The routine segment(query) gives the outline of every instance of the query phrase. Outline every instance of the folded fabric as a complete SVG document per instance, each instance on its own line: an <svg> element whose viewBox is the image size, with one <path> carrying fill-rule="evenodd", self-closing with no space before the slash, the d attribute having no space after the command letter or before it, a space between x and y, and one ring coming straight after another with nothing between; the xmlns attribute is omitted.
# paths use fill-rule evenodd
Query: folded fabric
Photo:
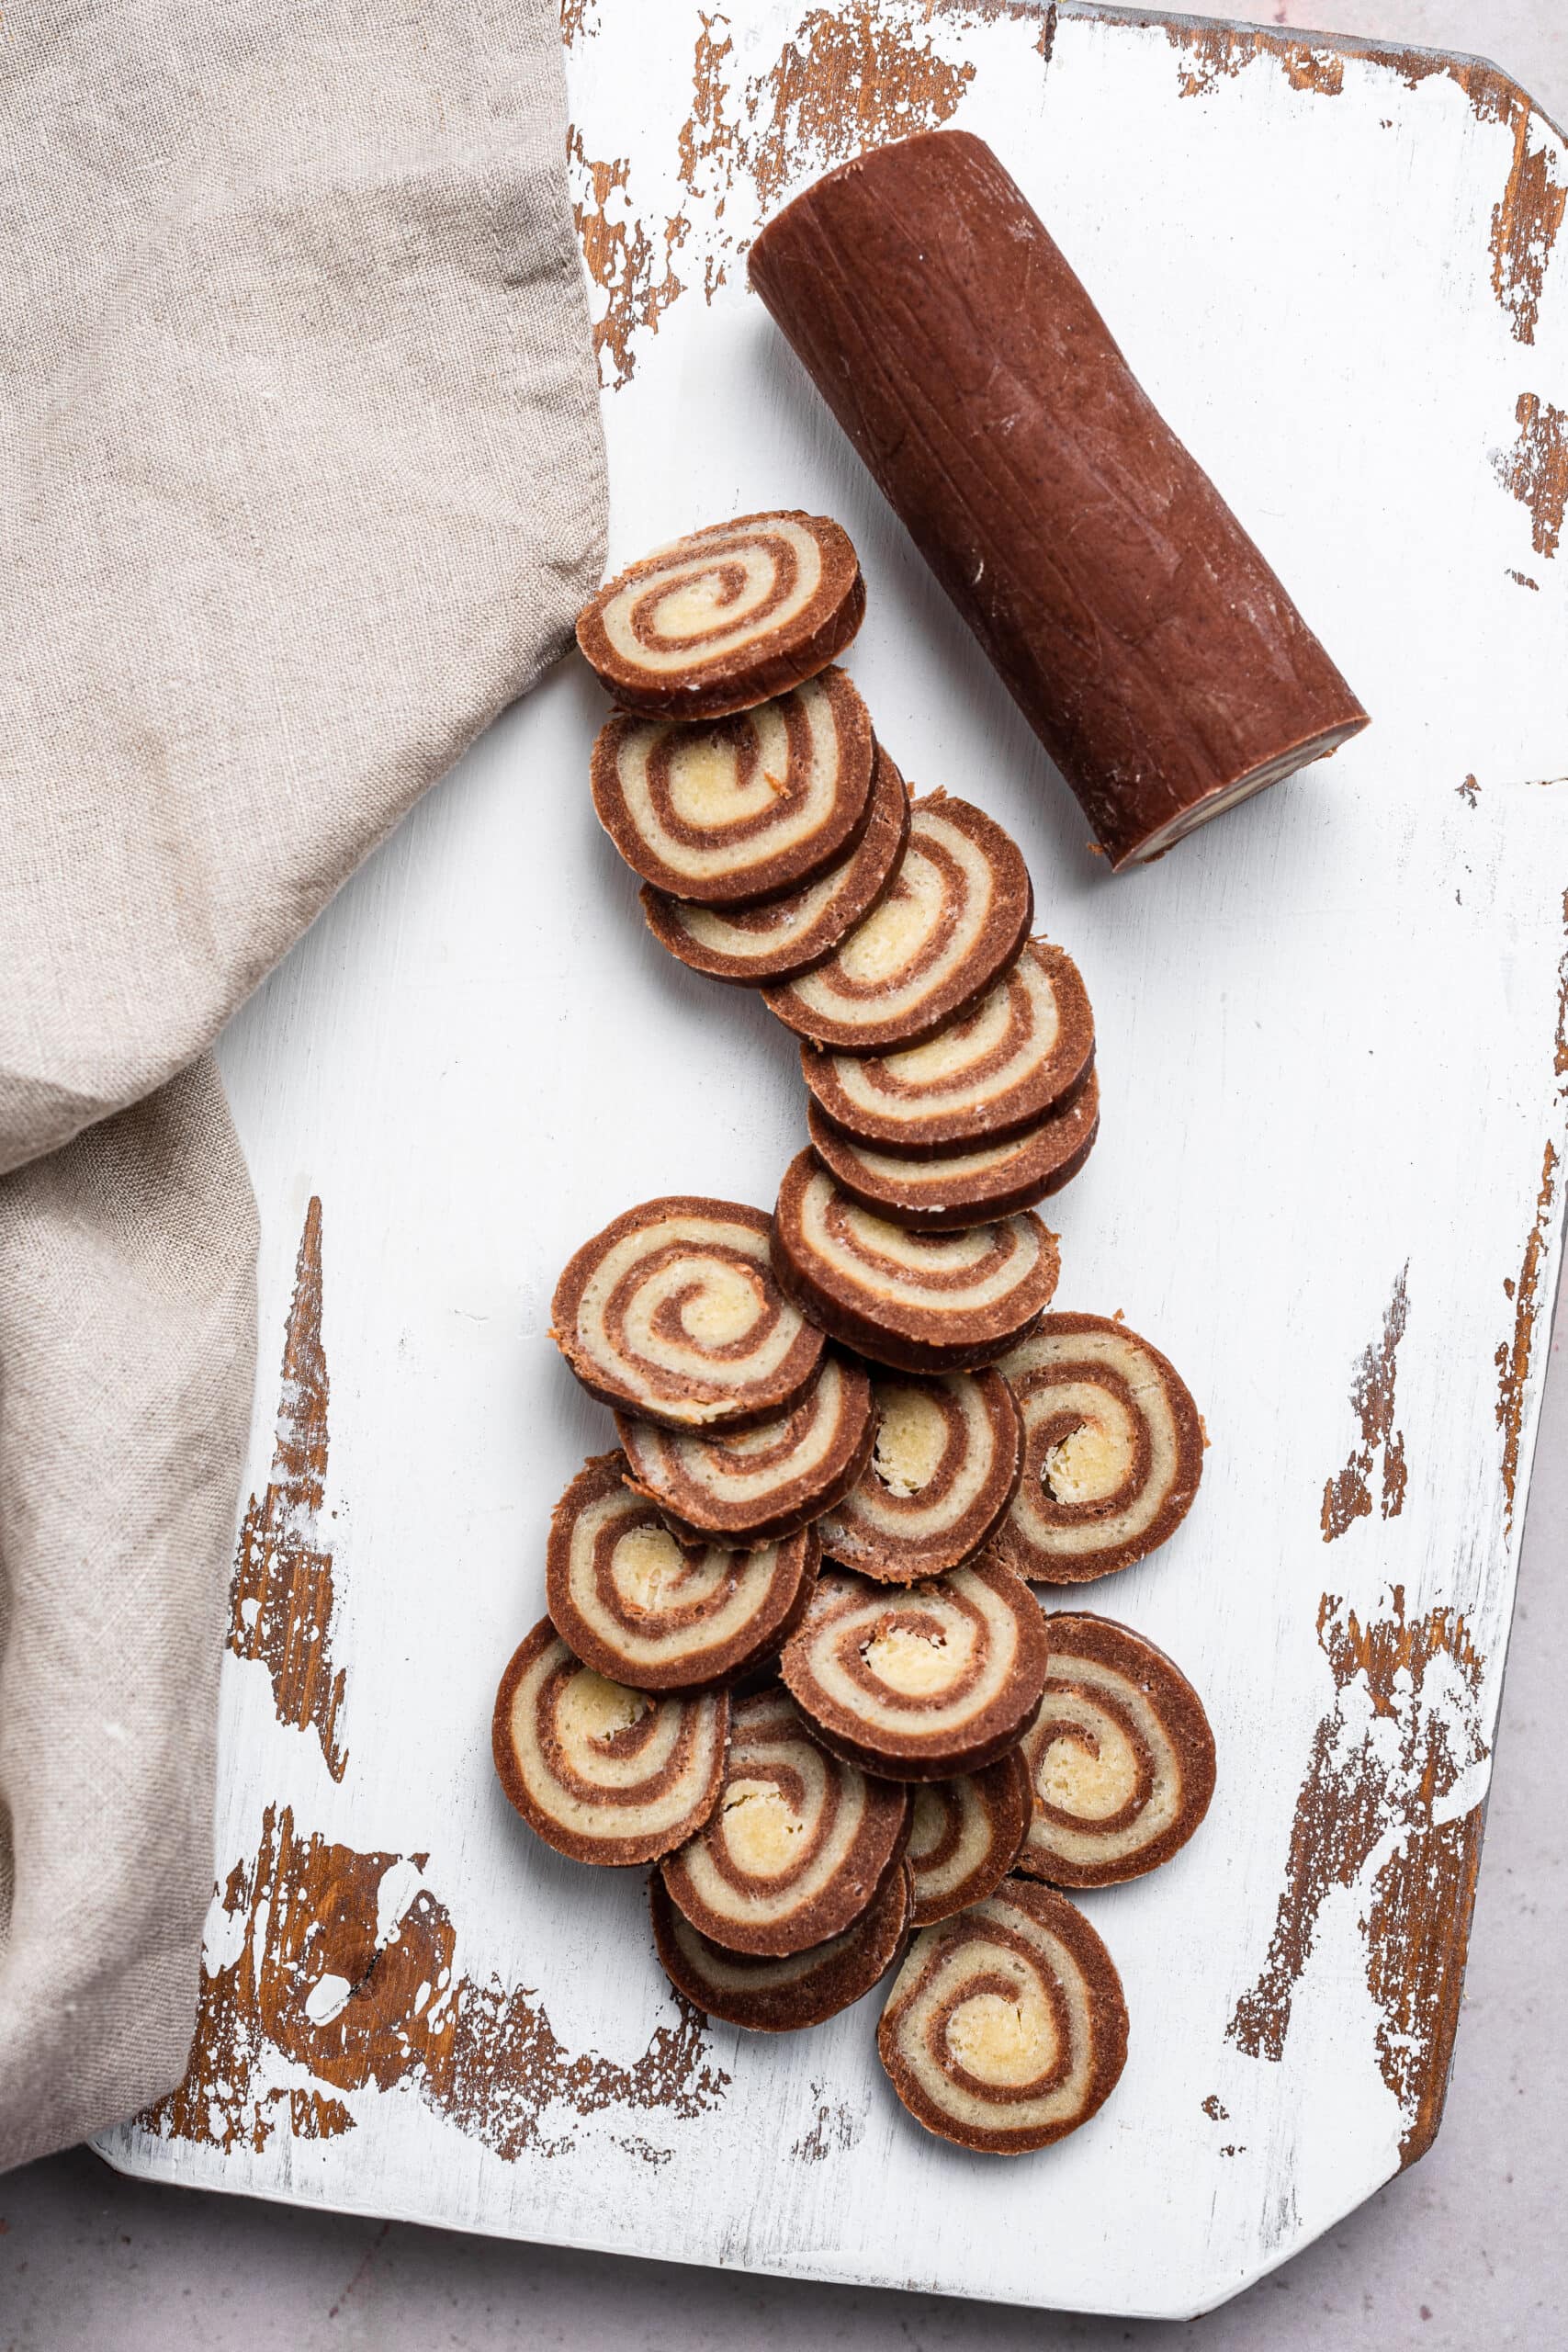
<svg viewBox="0 0 1568 2352"><path fill-rule="evenodd" d="M423 14L366 0L20 0L0 42L0 469L7 531L0 589L7 720L0 741L0 2166L78 2137L165 2090L183 2070L210 1875L211 1752L222 1608L254 1366L254 1208L208 1047L224 1021L424 788L557 656L602 569L605 484L586 304L566 187L564 90L555 0L477 0Z"/></svg>

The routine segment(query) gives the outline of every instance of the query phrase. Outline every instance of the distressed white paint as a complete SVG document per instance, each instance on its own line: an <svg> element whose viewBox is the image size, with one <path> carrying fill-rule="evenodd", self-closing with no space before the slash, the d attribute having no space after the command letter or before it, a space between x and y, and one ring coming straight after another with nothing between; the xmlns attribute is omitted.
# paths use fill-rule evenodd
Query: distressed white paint
<svg viewBox="0 0 1568 2352"><path fill-rule="evenodd" d="M1064 1306L1126 1311L1189 1374L1214 1440L1199 1507L1164 1554L1089 1598L1169 1646L1207 1694L1220 1739L1220 1792L1201 1838L1150 1881L1088 1899L1126 1978L1134 2035L1124 2083L1096 2123L1045 2157L987 2165L923 2138L891 2101L874 2059L874 2001L793 2041L710 2038L733 2085L712 2114L547 2118L558 2152L503 2164L403 2092L351 2095L352 2133L221 2157L127 2130L104 2143L114 2162L158 2177L563 2243L1127 2313L1187 2313L1224 2298L1329 2224L1395 2168L1401 2119L1377 2069L1360 1922L1365 1883L1325 1904L1281 2064L1241 2056L1224 2028L1265 1956L1308 1744L1336 1694L1314 1627L1325 1588L1372 1616L1403 1582L1410 1612L1456 1603L1488 1660L1484 1733L1495 1713L1536 1400L1532 1375L1513 1530L1504 1526L1496 1369L1549 1139L1564 1140L1553 1039L1568 828L1568 741L1562 678L1568 555L1544 562L1494 468L1523 390L1568 407L1568 265L1561 254L1528 348L1492 294L1488 240L1512 145L1444 75L1411 87L1375 57L1348 60L1342 96L1295 90L1269 58L1190 98L1165 29L1064 14L1048 71L1032 21L882 0L880 17L977 68L954 120L991 139L1079 268L1152 393L1254 530L1375 715L1365 738L1134 875L1111 881L1083 851L1086 826L778 343L738 268L709 307L702 261L750 226L745 192L679 186L675 133L688 113L696 7L596 0L570 65L585 156L630 158L629 212L691 222L673 266L688 289L637 343L634 378L607 400L617 558L728 511L791 503L837 513L863 549L872 607L851 665L911 780L972 795L1024 844L1044 925L1079 957L1099 1016L1104 1133L1086 1172L1059 1201ZM332 1467L347 1776L333 1783L313 1737L278 1729L262 1667L226 1665L218 1872L254 1854L265 1804L357 1849L415 1854L459 1926L458 1968L536 1987L564 2042L628 2062L671 2012L647 1942L637 1876L574 1871L527 1838L491 1784L485 1730L499 1667L540 1607L547 1508L608 1419L574 1389L544 1333L553 1274L581 1237L641 1195L688 1188L767 1202L805 1127L793 1044L755 1002L680 970L642 931L633 885L593 824L584 770L602 697L570 666L497 727L345 892L229 1034L223 1062L263 1204L265 1355L275 1365L306 1198L322 1194ZM1397 1387L1411 1484L1404 1513L1322 1544L1321 1493L1357 1438L1348 1385L1406 1261L1411 1306ZM733 0L733 86L766 71L803 13L782 0ZM276 1381L264 1367L248 1484L267 1477ZM820 2123L821 2162L790 2154ZM1556 1225L1538 1295L1553 1295Z"/></svg>

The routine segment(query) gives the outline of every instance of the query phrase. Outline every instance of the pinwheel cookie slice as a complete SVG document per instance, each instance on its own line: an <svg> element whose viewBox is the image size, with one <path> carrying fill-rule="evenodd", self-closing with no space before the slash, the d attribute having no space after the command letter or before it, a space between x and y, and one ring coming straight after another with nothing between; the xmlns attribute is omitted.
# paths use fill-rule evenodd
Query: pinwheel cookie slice
<svg viewBox="0 0 1568 2352"><path fill-rule="evenodd" d="M802 1623L781 1653L780 1674L819 1738L835 1752L890 1778L922 1781L976 1770L1017 1745L1039 1705L1047 1670L1047 1633L1042 1611L1027 1586L997 1562L984 1557L942 1577L895 1592L839 1570L821 1573Z"/></svg>
<svg viewBox="0 0 1568 2352"><path fill-rule="evenodd" d="M626 861L643 881L674 897L713 906L739 906L797 889L841 858L866 831L872 809L874 741L867 709L845 673L832 668L786 695L730 718L687 725L616 713L601 729L592 755L591 786L599 820Z"/></svg>
<svg viewBox="0 0 1568 2352"><path fill-rule="evenodd" d="M849 536L831 519L792 510L745 516L694 533L629 567L604 586L578 617L579 648L607 687L627 709L681 719L716 717L751 707L815 675L851 643L863 617L865 594L858 560Z"/></svg>
<svg viewBox="0 0 1568 2352"><path fill-rule="evenodd" d="M1083 1168L1099 1131L1100 1098L1097 1076L1091 1068L1072 1096L1036 1124L1006 1139L926 1156L913 1156L861 1142L835 1129L814 1099L808 1105L808 1126L815 1151L844 1193L872 1212L913 1231L956 1230L983 1220L1032 1208L1060 1190Z"/></svg>
<svg viewBox="0 0 1568 2352"><path fill-rule="evenodd" d="M776 1686L734 1702L729 1749L719 1802L705 1827L661 1864L665 1886L675 1906L693 1926L725 1950L751 1956L787 1957L840 1934L865 1911L907 1840L908 1805L905 1790L829 1754L811 1735L788 1694Z"/></svg>
<svg viewBox="0 0 1568 2352"><path fill-rule="evenodd" d="M817 1530L825 1551L841 1564L882 1583L908 1584L940 1574L978 1553L1003 1515L1018 1484L1021 1457L1021 1427L1010 1390L998 1372L985 1370L928 1376L880 1373L870 1385L874 1412L874 1440L869 1462L854 1487L821 1518Z"/></svg>
<svg viewBox="0 0 1568 2352"><path fill-rule="evenodd" d="M768 1006L791 1030L820 1045L861 1055L913 1045L931 1036L982 997L1019 956L1032 919L1032 889L1022 855L1009 835L978 808L938 791L913 801L908 847L891 888L829 959L807 976L765 990Z"/></svg>
<svg viewBox="0 0 1568 2352"><path fill-rule="evenodd" d="M916 1789L908 1858L914 1883L913 1924L921 1928L946 1918L989 1894L1014 1867L1031 1821L1034 1797L1022 1747L1013 1749L977 1773L923 1784Z"/></svg>
<svg viewBox="0 0 1568 2352"><path fill-rule="evenodd" d="M909 803L904 779L881 745L874 746L870 820L857 843L817 878L790 892L750 907L703 906L644 886L641 895L647 924L660 943L686 966L726 983L758 987L810 971L831 956L840 941L880 901L895 877L909 831Z"/></svg>
<svg viewBox="0 0 1568 2352"><path fill-rule="evenodd" d="M660 1691L736 1679L773 1655L798 1619L817 1574L819 1549L808 1531L740 1550L710 1543L685 1551L664 1525L653 1503L625 1483L626 1457L615 1453L588 1461L555 1508L547 1551L547 1597L550 1619L579 1657L604 1676L638 1690Z"/></svg>
<svg viewBox="0 0 1568 2352"><path fill-rule="evenodd" d="M681 1542L750 1542L792 1534L839 1501L859 1479L870 1453L875 1429L870 1382L863 1366L829 1351L807 1391L789 1410L742 1430L700 1436L675 1433L623 1413L615 1418L633 1485L656 1504Z"/></svg>
<svg viewBox="0 0 1568 2352"><path fill-rule="evenodd" d="M915 1372L976 1368L993 1362L1016 1344L1040 1315L1055 1290L1060 1264L1055 1238L1032 1211L943 1235L911 1233L851 1202L809 1148L797 1156L784 1174L773 1216L772 1262L781 1288L821 1328L876 1363Z"/></svg>
<svg viewBox="0 0 1568 2352"><path fill-rule="evenodd" d="M825 1339L782 1293L770 1268L770 1219L750 1206L695 1196L668 1196L649 1202L624 1213L575 1253L558 1281L552 1304L552 1336L581 1383L597 1400L673 1429L739 1428L786 1409L806 1392L817 1373Z"/></svg>
<svg viewBox="0 0 1568 2352"><path fill-rule="evenodd" d="M804 1045L800 1057L807 1086L832 1126L862 1142L919 1156L1012 1136L1035 1125L1079 1087L1094 1057L1094 1019L1080 975L1065 951L1037 938L1031 941L1007 975L969 1012L955 1018L923 1045L863 1057Z"/></svg>
<svg viewBox="0 0 1568 2352"><path fill-rule="evenodd" d="M917 1936L895 1981L879 2026L879 2053L897 2095L916 2120L936 2135L980 2153L1018 2154L1041 2149L1066 2136L1095 2114L1114 2088L1125 2064L1129 2021L1119 1974L1100 1936L1072 1903L1048 1888L1010 1877L991 1895Z"/></svg>
<svg viewBox="0 0 1568 2352"><path fill-rule="evenodd" d="M811 2027L831 2018L872 1990L895 1958L911 1917L912 1881L908 1862L896 1857L868 1906L847 1929L825 1941L783 1958L747 1956L726 1950L701 1933L672 1904L661 1879L655 1873L649 1887L655 1944L661 1963L675 1988L709 2016L755 2031L784 2032Z"/></svg>
<svg viewBox="0 0 1568 2352"><path fill-rule="evenodd" d="M1071 1888L1119 1883L1155 1869L1185 1845L1208 1810L1215 1781L1215 1744L1200 1696L1172 1661L1145 1638L1113 1621L1088 1613L1054 1612L1047 1622L1051 1657L1042 1709L1021 1747L1035 1799L1032 1827L1016 1868L1030 1876Z"/></svg>
<svg viewBox="0 0 1568 2352"><path fill-rule="evenodd" d="M1052 1314L999 1363L1019 1404L1024 1430L1024 1464L1018 1490L993 1546L1020 1575L1060 1584L1090 1580L1134 1564L1167 1540L1189 1510L1199 1485L1205 1438L1197 1408L1185 1384L1163 1354L1119 1321L1093 1316Z"/></svg>
<svg viewBox="0 0 1568 2352"><path fill-rule="evenodd" d="M722 1786L729 1702L721 1690L657 1698L603 1677L573 1655L547 1617L525 1637L502 1675L492 1718L492 1756L504 1793L522 1817L557 1851L584 1862L621 1866L651 1861L686 1841L712 1814Z"/></svg>

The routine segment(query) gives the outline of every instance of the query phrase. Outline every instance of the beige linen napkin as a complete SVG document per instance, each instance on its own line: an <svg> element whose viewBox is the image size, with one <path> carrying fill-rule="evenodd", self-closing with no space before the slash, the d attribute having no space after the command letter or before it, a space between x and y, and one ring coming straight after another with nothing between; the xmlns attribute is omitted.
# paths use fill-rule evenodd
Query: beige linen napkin
<svg viewBox="0 0 1568 2352"><path fill-rule="evenodd" d="M254 1208L208 1046L222 1023L429 783L558 653L602 566L604 485L586 309L564 177L565 101L554 0L465 0L419 12L381 0L13 0L0 27L0 2167L78 2137L164 2091L184 2070L210 1874L212 1736L225 1587L254 1365Z"/></svg>

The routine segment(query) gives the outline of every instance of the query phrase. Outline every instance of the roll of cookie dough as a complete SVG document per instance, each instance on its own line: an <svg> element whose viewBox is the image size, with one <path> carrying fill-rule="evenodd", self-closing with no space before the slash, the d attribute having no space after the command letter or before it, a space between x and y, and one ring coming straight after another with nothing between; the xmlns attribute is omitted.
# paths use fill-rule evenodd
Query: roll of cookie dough
<svg viewBox="0 0 1568 2352"><path fill-rule="evenodd" d="M818 1736L836 1753L889 1778L923 1781L977 1770L1017 1744L1039 1705L1048 1667L1046 1628L1037 1603L1021 1579L985 1555L938 1578L895 1592L842 1571L823 1571L800 1626L781 1653L782 1679Z"/></svg>
<svg viewBox="0 0 1568 2352"><path fill-rule="evenodd" d="M863 836L871 816L874 740L866 708L845 672L831 667L787 694L732 717L689 725L617 713L602 727L592 755L591 785L598 819L630 868L656 889L701 904L735 907L795 890L839 862Z"/></svg>
<svg viewBox="0 0 1568 2352"><path fill-rule="evenodd" d="M870 1385L874 1409L874 1442L869 1461L855 1486L820 1519L817 1531L825 1551L838 1562L877 1582L908 1584L936 1576L975 1556L1000 1521L1016 1488L1021 1464L1021 1426L1010 1389L995 1370L928 1376L880 1373Z"/></svg>
<svg viewBox="0 0 1568 2352"><path fill-rule="evenodd" d="M1012 1749L977 1773L922 1784L916 1789L908 1857L914 1882L913 1925L923 1928L951 1917L988 1894L1013 1868L1029 1827L1034 1798L1024 1755L1026 1747Z"/></svg>
<svg viewBox="0 0 1568 2352"><path fill-rule="evenodd" d="M728 1951L751 1956L787 1957L840 1935L868 1908L891 1864L904 1850L909 1824L907 1791L829 1755L811 1735L787 1692L776 1687L735 1702L721 1795L705 1827L661 1864L665 1886L677 1909L703 1934Z"/></svg>
<svg viewBox="0 0 1568 2352"><path fill-rule="evenodd" d="M816 1577L819 1553L815 1536L806 1531L741 1550L709 1542L699 1550L682 1550L649 1500L625 1482L626 1456L614 1453L589 1460L555 1507L547 1550L547 1601L551 1619L574 1653L601 1675L640 1690L679 1690L739 1679L774 1653L799 1616Z"/></svg>
<svg viewBox="0 0 1568 2352"><path fill-rule="evenodd" d="M722 1789L729 1702L718 1690L657 1698L603 1678L573 1655L547 1617L526 1635L502 1675L492 1718L492 1753L499 1779L509 1802L546 1843L570 1858L597 1865L648 1863L681 1846L711 1816Z"/></svg>
<svg viewBox="0 0 1568 2352"><path fill-rule="evenodd" d="M802 1046L802 1069L808 1090L829 1125L859 1141L919 1156L1011 1137L1033 1126L1081 1086L1094 1056L1094 1020L1081 978L1066 952L1040 939L1031 941L1011 970L970 1012L956 1019L924 1045L877 1056L854 1056Z"/></svg>
<svg viewBox="0 0 1568 2352"><path fill-rule="evenodd" d="M981 809L937 791L913 801L908 847L891 888L828 960L806 977L766 989L764 1001L785 1026L820 1046L857 1054L880 1052L925 1041L976 1002L1018 958L1033 916L1032 888L1021 854L1009 835Z"/></svg>
<svg viewBox="0 0 1568 2352"><path fill-rule="evenodd" d="M790 1410L744 1430L706 1435L677 1435L651 1423L619 1413L615 1419L633 1486L661 1510L675 1536L686 1543L756 1541L792 1534L836 1503L856 1484L869 1456L875 1432L870 1382L863 1365L829 1351L810 1387Z"/></svg>
<svg viewBox="0 0 1568 2352"><path fill-rule="evenodd" d="M908 1862L896 1858L869 1905L846 1930L824 1942L784 1958L750 1957L727 1951L699 1932L671 1902L657 1872L649 1882L654 1942L661 1963L675 1988L710 2017L755 2031L795 2031L825 2021L869 1993L894 1960L910 1921L913 1883Z"/></svg>
<svg viewBox="0 0 1568 2352"><path fill-rule="evenodd" d="M1213 1736L1197 1691L1165 1653L1124 1625L1087 1612L1053 1612L1047 1620L1051 1658L1042 1709L1021 1746L1035 1801L1032 1825L1016 1869L1029 1876L1076 1889L1109 1885L1140 1876L1169 1859L1189 1840L1208 1809L1216 1779Z"/></svg>
<svg viewBox="0 0 1568 2352"><path fill-rule="evenodd" d="M909 799L903 777L880 743L874 747L870 820L859 842L816 879L783 896L746 908L707 907L672 897L645 885L641 893L647 925L662 945L690 967L726 983L757 987L809 972L829 959L844 938L880 901L895 880L909 831Z"/></svg>
<svg viewBox="0 0 1568 2352"><path fill-rule="evenodd" d="M1126 2061L1128 2020L1121 1980L1103 1942L1085 1917L1062 1894L1010 1877L990 1895L953 1917L919 1931L895 1981L879 2026L878 2052L897 2097L915 2119L932 2133L979 2153L1017 2154L1041 2149L1066 2136L1095 2114L1114 2088Z"/></svg>
<svg viewBox="0 0 1568 2352"><path fill-rule="evenodd" d="M552 1304L552 1336L581 1385L601 1402L676 1430L739 1428L789 1409L816 1377L824 1337L781 1292L771 1270L771 1227L766 1215L749 1206L695 1196L666 1196L640 1204L619 1216L575 1253L558 1282Z"/></svg>
<svg viewBox="0 0 1568 2352"><path fill-rule="evenodd" d="M604 586L577 618L578 646L608 689L627 710L685 720L724 716L773 697L818 673L851 643L864 614L864 588L853 545L833 520L792 510L745 516L691 534L625 570Z"/></svg>
<svg viewBox="0 0 1568 2352"><path fill-rule="evenodd" d="M1337 747L1368 723L1359 704L1240 523L1144 393L1082 285L997 156L972 134L945 130L887 145L830 172L773 220L750 247L750 278L1083 808L1113 866L1157 856L1194 826Z"/></svg>
<svg viewBox="0 0 1568 2352"><path fill-rule="evenodd" d="M817 1155L849 1198L888 1220L914 1231L948 1231L1035 1206L1063 1188L1083 1167L1099 1134L1099 1082L1092 1068L1073 1095L1033 1125L1003 1141L919 1158L859 1142L835 1129L814 1099L808 1106L808 1127Z"/></svg>
<svg viewBox="0 0 1568 2352"><path fill-rule="evenodd" d="M1032 1211L951 1234L914 1234L872 1215L844 1195L810 1149L798 1154L784 1174L774 1216L772 1262L782 1289L830 1334L877 1363L912 1371L969 1370L993 1362L1015 1344L1040 1315L1055 1289L1060 1263L1055 1238Z"/></svg>
<svg viewBox="0 0 1568 2352"><path fill-rule="evenodd" d="M1003 1358L999 1366L1017 1399L1024 1429L1024 1462L1018 1491L992 1543L995 1551L1022 1576L1056 1584L1088 1581L1130 1566L1166 1542L1190 1508L1201 1476L1205 1435L1193 1397L1167 1357L1122 1323L1100 1317L1049 1315L1028 1339Z"/></svg>

